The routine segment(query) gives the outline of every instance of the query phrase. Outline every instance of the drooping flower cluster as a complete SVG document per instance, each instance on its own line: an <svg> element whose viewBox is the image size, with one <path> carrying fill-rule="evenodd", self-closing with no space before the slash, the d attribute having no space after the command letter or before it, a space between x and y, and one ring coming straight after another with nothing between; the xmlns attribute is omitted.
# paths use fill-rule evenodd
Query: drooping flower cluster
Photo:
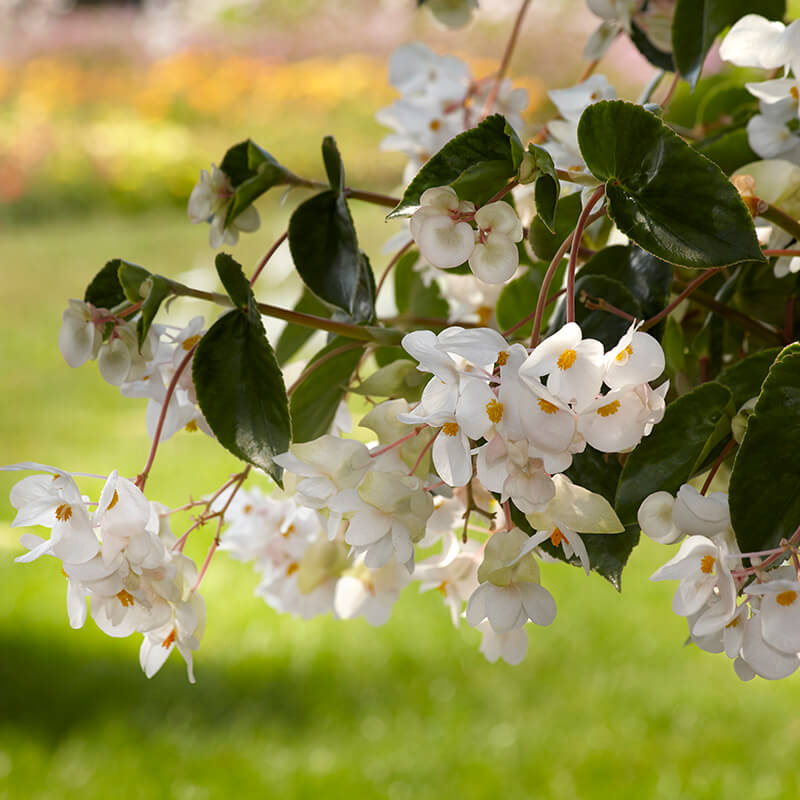
<svg viewBox="0 0 800 800"><path fill-rule="evenodd" d="M20 542L29 551L15 560L28 563L46 554L57 558L67 579L67 610L71 627L82 628L89 612L100 630L112 637L126 637L137 631L145 636L140 649L140 664L148 678L158 671L174 648L178 650L186 662L190 682L194 682L192 652L198 648L205 622L205 606L196 589L197 571L192 560L174 548L175 542L162 506L147 500L135 484L112 471L105 483L96 504L82 496L72 474L57 468L33 463L23 463L2 469L44 472L21 479L11 490L10 500L17 513L12 526L42 526L51 530L49 538L24 533Z"/></svg>
<svg viewBox="0 0 800 800"><path fill-rule="evenodd" d="M793 673L800 665L800 578L795 567L789 565L760 570L761 556L751 556L752 567L745 567L730 525L727 494L719 493L703 496L691 485L683 484L675 497L666 492L651 494L640 506L638 517L642 531L656 542L671 544L683 540L678 553L651 576L652 581L679 580L672 605L676 614L687 618L691 640L702 649L714 653L724 652L732 660L735 672L743 680L750 680L756 675L769 679L780 679Z"/></svg>

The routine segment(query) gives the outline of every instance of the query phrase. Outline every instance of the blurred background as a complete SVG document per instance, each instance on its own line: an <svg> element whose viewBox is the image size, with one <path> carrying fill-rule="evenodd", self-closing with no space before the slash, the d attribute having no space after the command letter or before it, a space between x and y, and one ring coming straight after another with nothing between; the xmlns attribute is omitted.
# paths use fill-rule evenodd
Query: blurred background
<svg viewBox="0 0 800 800"><path fill-rule="evenodd" d="M798 679L740 684L726 658L682 647L687 628L669 609L673 585L649 583L648 576L673 553L647 542L633 553L621 596L600 578L560 565L545 565L542 578L559 603L554 626L531 630L528 659L519 667L485 663L472 629L454 630L438 596L407 588L386 627L323 618L305 622L278 615L252 596L257 580L250 568L218 554L202 587L208 608L207 632L196 658L197 685L191 686L176 654L150 682L138 666L139 637L111 641L92 626L72 632L66 618L65 582L54 559L14 565L20 547L7 492L20 475L0 474L0 798L170 798L196 800L226 796L422 799L443 797L642 798L795 797L799 786L791 765L800 741L800 722L789 711L800 698ZM321 178L319 144L326 133L336 136L353 187L397 192L405 158L377 150L386 132L372 116L396 97L387 80L386 59L396 45L415 39L467 59L476 78L495 70L519 3L514 0L482 0L482 13L467 31L443 31L410 0L195 0L128 3L0 0L0 362L3 374L0 422L0 465L30 459L81 472L138 474L148 453L143 401L127 400L100 379L94 364L72 371L59 356L56 339L67 298L81 297L90 278L109 258L120 257L203 288L214 284L207 226L190 226L184 208L200 170L220 161L228 146L250 136L299 175ZM573 85L584 69L580 50L597 21L578 0L534 0L510 72L516 84L529 88L531 130L551 113L545 90ZM173 506L215 490L238 464L203 434L182 432L161 446L147 496ZM299 192L282 208L276 195L259 202L263 227L232 250L248 270L285 228ZM652 70L626 42L617 41L603 66L622 97L634 98ZM383 210L352 204L360 238L378 273L389 260L380 248L397 228L383 223ZM298 293L283 249L259 284L262 298L290 305ZM205 529L193 534L189 554L201 561L213 534ZM188 320L199 307L175 303L168 321Z"/></svg>

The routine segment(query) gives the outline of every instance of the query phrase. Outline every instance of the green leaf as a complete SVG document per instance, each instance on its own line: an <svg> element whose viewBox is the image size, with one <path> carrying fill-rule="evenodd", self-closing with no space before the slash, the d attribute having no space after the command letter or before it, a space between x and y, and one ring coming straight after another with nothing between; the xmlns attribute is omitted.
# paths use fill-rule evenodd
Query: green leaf
<svg viewBox="0 0 800 800"><path fill-rule="evenodd" d="M659 69L669 72L674 72L674 66L672 54L661 50L652 43L643 30L636 23L632 23L630 37L633 43L639 51L651 64Z"/></svg>
<svg viewBox="0 0 800 800"><path fill-rule="evenodd" d="M276 357L280 365L284 365L316 332L314 328L291 323L287 323L278 340L275 349ZM305 287L299 300L294 307L295 311L325 318L330 317L330 309Z"/></svg>
<svg viewBox="0 0 800 800"><path fill-rule="evenodd" d="M617 490L615 507L622 522L627 525L635 523L638 509L642 501L652 493L663 490L673 494L696 473L708 454L730 431L730 420L734 412L730 389L717 383L708 381L668 405L664 417L630 454L623 468Z"/></svg>
<svg viewBox="0 0 800 800"><path fill-rule="evenodd" d="M727 27L746 14L753 13L770 19L779 20L783 18L786 8L785 0L676 0L672 27L672 40L675 65L678 71L691 87L695 86L700 76L704 60L716 37Z"/></svg>
<svg viewBox="0 0 800 800"><path fill-rule="evenodd" d="M127 298L132 303L142 302L139 319L137 321L137 340L139 349L141 350L153 321L161 305L172 293L171 286L169 280L162 276L152 274L138 266L122 262L118 270L118 279L124 290Z"/></svg>
<svg viewBox="0 0 800 800"><path fill-rule="evenodd" d="M740 548L744 553L777 547L782 538L790 538L800 524L800 377L800 344L794 343L783 350L769 370L735 459L729 486L729 501L732 524Z"/></svg>
<svg viewBox="0 0 800 800"><path fill-rule="evenodd" d="M622 101L602 101L589 106L584 112L578 125L578 140L589 170L600 180L605 181L610 216L620 230L645 250L670 263L697 268L729 265L746 261L764 262L751 218L737 191L716 166L694 150L657 118L639 106Z"/></svg>
<svg viewBox="0 0 800 800"><path fill-rule="evenodd" d="M598 275L613 279L624 285L638 302L644 319L654 316L665 308L668 301L673 275L673 266L633 245L623 246L617 245L604 248L591 257L580 269L579 276Z"/></svg>
<svg viewBox="0 0 800 800"><path fill-rule="evenodd" d="M410 214L418 206L422 193L428 188L455 184L464 175L461 185L456 189L461 200L469 200L477 204L483 204L507 184L509 179L515 176L519 165L518 140L501 115L495 114L482 121L479 125L456 136L426 162L408 186L399 204L390 213L387 218Z"/></svg>
<svg viewBox="0 0 800 800"><path fill-rule="evenodd" d="M229 149L221 163L220 168L228 177L234 190L233 197L226 214L225 227L229 226L235 218L259 197L271 188L278 185L299 183L299 179L284 167L267 152L250 140L246 140Z"/></svg>
<svg viewBox="0 0 800 800"><path fill-rule="evenodd" d="M495 311L498 325L502 331L512 327L535 310L542 281L543 273L540 269L531 268L522 275L508 282L503 288L497 300ZM530 337L532 329L532 320L514 332L513 336L519 339L525 339Z"/></svg>
<svg viewBox="0 0 800 800"><path fill-rule="evenodd" d="M332 423L339 405L347 390L353 373L361 358L365 346L363 342L357 342L337 336L325 347L316 354L306 369L313 368L295 389L290 399L290 410L293 427L293 442L307 442L328 432ZM317 367L313 369L315 362L323 362ZM339 350L334 356L330 354Z"/></svg>
<svg viewBox="0 0 800 800"><path fill-rule="evenodd" d="M354 393L366 396L385 397L402 397L411 402L419 400L424 386L429 381L429 376L417 370L414 362L403 358L399 358L387 365L379 368L365 380L350 389Z"/></svg>
<svg viewBox="0 0 800 800"><path fill-rule="evenodd" d="M126 301L126 295L118 278L118 273L120 265L129 263L119 258L109 260L94 277L87 287L84 296L84 301L93 305L98 308L111 309Z"/></svg>
<svg viewBox="0 0 800 800"><path fill-rule="evenodd" d="M576 192L562 197L557 201L553 220L550 227L537 215L531 223L529 237L531 245L537 257L548 262L552 259L567 236L575 229L581 210L581 197L580 192Z"/></svg>
<svg viewBox="0 0 800 800"><path fill-rule="evenodd" d="M442 297L440 288L436 281L432 281L426 286L421 273L413 269L419 259L419 255L415 251L405 254L396 265L394 269L394 278L395 300L399 314L410 314L416 317L447 318L449 311L449 306L446 300Z"/></svg>
<svg viewBox="0 0 800 800"><path fill-rule="evenodd" d="M686 360L685 355L685 344L682 329L679 324L671 314L666 320L664 330L661 340L662 349L664 350L667 370L669 375L674 375L685 369Z"/></svg>
<svg viewBox="0 0 800 800"><path fill-rule="evenodd" d="M356 233L346 201L342 193L327 189L298 205L290 220L288 234L291 254L297 270L307 287L320 299L354 317L363 317L365 304L369 306L369 316L374 316L374 310L369 301L369 281L371 273L368 262L359 249Z"/></svg>
<svg viewBox="0 0 800 800"><path fill-rule="evenodd" d="M716 381L728 387L732 394L734 408L738 410L748 400L759 395L763 383L769 371L779 352L779 348L771 348L750 355L732 365L723 371L716 377Z"/></svg>
<svg viewBox="0 0 800 800"><path fill-rule="evenodd" d="M246 309L235 309L221 316L199 342L193 361L193 376L198 402L206 420L221 444L239 458L266 471L280 484L282 469L272 461L274 456L287 450L291 439L291 425L284 381L253 299Z"/></svg>
<svg viewBox="0 0 800 800"><path fill-rule="evenodd" d="M322 146L322 153L324 165L331 189L340 193L344 191L345 184L344 169L343 163L335 139L331 136L327 136L323 139Z"/></svg>
<svg viewBox="0 0 800 800"><path fill-rule="evenodd" d="M253 297L253 292L240 264L231 256L226 253L218 253L215 259L215 265L220 279L234 306L242 310L246 311L249 303Z"/></svg>
<svg viewBox="0 0 800 800"><path fill-rule="evenodd" d="M626 287L617 280L600 275L580 275L575 283L576 306L575 311L575 321L580 327L584 337L601 341L607 351L616 346L623 334L630 328L631 322L607 311L588 308L584 301L601 299L638 319L642 318L641 306ZM566 323L566 304L562 301L550 322L549 335L553 334Z"/></svg>

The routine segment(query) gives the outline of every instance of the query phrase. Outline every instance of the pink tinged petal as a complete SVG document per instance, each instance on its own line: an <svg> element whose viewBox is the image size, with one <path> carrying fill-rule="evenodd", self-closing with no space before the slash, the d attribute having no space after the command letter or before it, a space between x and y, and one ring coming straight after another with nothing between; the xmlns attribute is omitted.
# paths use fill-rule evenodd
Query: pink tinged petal
<svg viewBox="0 0 800 800"><path fill-rule="evenodd" d="M531 621L540 626L548 626L554 621L557 611L556 604L550 592L540 585L533 583L520 583L518 587L524 609Z"/></svg>
<svg viewBox="0 0 800 800"><path fill-rule="evenodd" d="M87 615L87 603L83 592L79 586L70 580L67 587L67 609L70 626L74 629L81 629L85 623Z"/></svg>
<svg viewBox="0 0 800 800"><path fill-rule="evenodd" d="M487 617L493 629L499 633L507 632L518 626L520 615L524 615L522 608L522 597L517 585L502 587L491 585L486 602Z"/></svg>
<svg viewBox="0 0 800 800"><path fill-rule="evenodd" d="M797 654L790 654L784 653L774 648L764 641L762 634L762 624L758 614L746 621L741 651L741 656L757 675L770 680L775 680L787 677L795 671L800 664Z"/></svg>
<svg viewBox="0 0 800 800"><path fill-rule="evenodd" d="M419 228L416 241L422 255L435 266L444 269L458 266L468 260L475 246L475 230L466 222L455 222L447 215L431 216L425 219Z"/></svg>
<svg viewBox="0 0 800 800"><path fill-rule="evenodd" d="M98 367L103 378L111 385L120 386L126 379L131 370L132 360L129 348L121 338L112 338L101 346L98 355Z"/></svg>
<svg viewBox="0 0 800 800"><path fill-rule="evenodd" d="M453 434L447 432L452 430L446 426L457 423L446 423L434 441L432 448L432 459L437 472L441 479L450 486L465 486L472 477L472 466L469 441L459 428Z"/></svg>
<svg viewBox="0 0 800 800"><path fill-rule="evenodd" d="M516 213L508 202L498 201L483 206L475 212L475 222L481 230L503 234L516 243L522 239L523 232L522 225Z"/></svg>
<svg viewBox="0 0 800 800"><path fill-rule="evenodd" d="M384 513L371 508L357 512L350 520L344 540L349 544L360 547L371 545L376 542L389 532L391 524L391 517Z"/></svg>

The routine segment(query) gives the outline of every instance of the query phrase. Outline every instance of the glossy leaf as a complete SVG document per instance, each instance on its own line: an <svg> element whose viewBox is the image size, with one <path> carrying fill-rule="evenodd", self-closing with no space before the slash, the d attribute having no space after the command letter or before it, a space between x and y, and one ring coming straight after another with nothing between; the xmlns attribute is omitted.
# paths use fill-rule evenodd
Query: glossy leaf
<svg viewBox="0 0 800 800"><path fill-rule="evenodd" d="M734 407L738 410L748 400L759 395L763 383L773 363L779 352L779 348L772 348L752 354L737 362L721 372L715 380L729 388L732 394Z"/></svg>
<svg viewBox="0 0 800 800"><path fill-rule="evenodd" d="M275 353L279 364L284 365L317 331L313 328L288 322L279 337L275 349ZM330 309L306 288L304 288L300 298L294 307L296 311L326 318L330 317Z"/></svg>
<svg viewBox="0 0 800 800"><path fill-rule="evenodd" d="M428 188L454 184L461 178L459 195L460 199L483 204L503 187L516 174L519 163L518 158L522 148L515 134L501 115L495 114L482 121L479 125L456 136L426 162L408 186L398 206L389 213L388 218L411 214L419 204L422 193Z"/></svg>
<svg viewBox="0 0 800 800"><path fill-rule="evenodd" d="M569 234L575 229L581 209L581 194L577 192L572 194L561 197L557 202L552 226L548 227L543 220L537 216L533 220L530 227L529 239L532 247L537 257L548 262L554 257L558 249Z"/></svg>
<svg viewBox="0 0 800 800"><path fill-rule="evenodd" d="M664 51L657 47L647 36L644 30L633 22L631 28L630 39L639 51L647 60L651 64L659 69L669 72L674 72L674 64L672 54Z"/></svg>
<svg viewBox="0 0 800 800"><path fill-rule="evenodd" d="M118 270L118 277L128 300L133 303L141 302L141 307L137 324L137 340L140 351L156 315L161 305L172 293L169 280L159 275L155 275L138 266L122 262Z"/></svg>
<svg viewBox="0 0 800 800"><path fill-rule="evenodd" d="M298 442L310 441L328 432L340 403L344 397L353 373L363 353L364 343L346 339L336 336L329 344L316 354L307 367L307 374L296 387L291 397L290 408L293 431L293 441ZM319 366L314 369L315 362L321 362ZM333 355L333 351L340 351Z"/></svg>
<svg viewBox="0 0 800 800"><path fill-rule="evenodd" d="M772 19L781 20L785 13L786 0L676 0L672 29L673 56L676 68L683 78L693 87L698 82L705 58L717 36L727 27L746 14L755 14Z"/></svg>
<svg viewBox="0 0 800 800"><path fill-rule="evenodd" d="M204 416L220 443L239 458L264 470L280 483L282 471L273 461L273 456L286 451L291 440L291 425L285 386L281 372L265 334L263 324L252 299L246 309L235 309L221 316L200 340L193 361L193 378L199 404Z"/></svg>
<svg viewBox="0 0 800 800"><path fill-rule="evenodd" d="M730 432L730 419L734 412L731 393L727 387L708 381L668 405L663 420L655 426L650 435L644 438L628 457L620 477L615 506L621 521L626 525L635 523L638 509L642 501L651 493L662 490L675 494L681 485L695 474L713 448Z"/></svg>
<svg viewBox="0 0 800 800"><path fill-rule="evenodd" d="M782 351L768 373L735 459L729 486L729 500L732 523L739 546L744 553L776 547L783 538L790 538L800 524L800 387L800 346L796 342Z"/></svg>
<svg viewBox="0 0 800 800"><path fill-rule="evenodd" d="M233 304L238 308L246 310L250 301L253 297L253 292L240 264L231 256L226 253L219 253L215 259L215 265L221 281Z"/></svg>
<svg viewBox="0 0 800 800"><path fill-rule="evenodd" d="M416 252L410 252L405 254L394 267L394 275L395 303L400 314L407 314L417 317L442 318L447 319L449 312L449 306L447 302L442 296L441 291L436 281L432 281L426 286L421 273L413 269L420 258Z"/></svg>
<svg viewBox="0 0 800 800"><path fill-rule="evenodd" d="M560 183L553 160L549 153L543 148L533 144L528 144L528 152L535 160L536 176L534 184L534 197L537 216L549 231L554 232L555 214L560 192Z"/></svg>
<svg viewBox="0 0 800 800"><path fill-rule="evenodd" d="M322 148L322 152L324 165L331 189L338 192L343 192L345 184L344 167L335 139L331 136L327 136L323 139Z"/></svg>
<svg viewBox="0 0 800 800"><path fill-rule="evenodd" d="M522 275L509 281L503 288L497 300L495 311L498 325L501 330L509 329L520 321L534 312L537 302L543 276L543 272L539 269L531 268ZM525 339L530 337L532 329L532 319L514 332L513 336L518 339Z"/></svg>
<svg viewBox="0 0 800 800"><path fill-rule="evenodd" d="M729 265L746 261L764 261L750 216L737 191L714 164L701 156L656 117L639 106L622 101L602 101L589 106L584 112L578 125L578 140L589 170L600 180L605 181L610 215L621 231L645 250L671 263L696 268Z"/></svg>
<svg viewBox="0 0 800 800"><path fill-rule="evenodd" d="M233 220L259 197L274 186L296 183L300 180L267 152L250 140L246 140L229 149L220 164L220 168L228 177L234 191L233 197L226 214L225 227L229 226Z"/></svg>
<svg viewBox="0 0 800 800"><path fill-rule="evenodd" d="M84 301L93 305L98 308L111 309L126 301L126 296L123 288L118 279L118 273L120 265L129 263L117 258L108 261L94 277L87 287L84 296Z"/></svg>

